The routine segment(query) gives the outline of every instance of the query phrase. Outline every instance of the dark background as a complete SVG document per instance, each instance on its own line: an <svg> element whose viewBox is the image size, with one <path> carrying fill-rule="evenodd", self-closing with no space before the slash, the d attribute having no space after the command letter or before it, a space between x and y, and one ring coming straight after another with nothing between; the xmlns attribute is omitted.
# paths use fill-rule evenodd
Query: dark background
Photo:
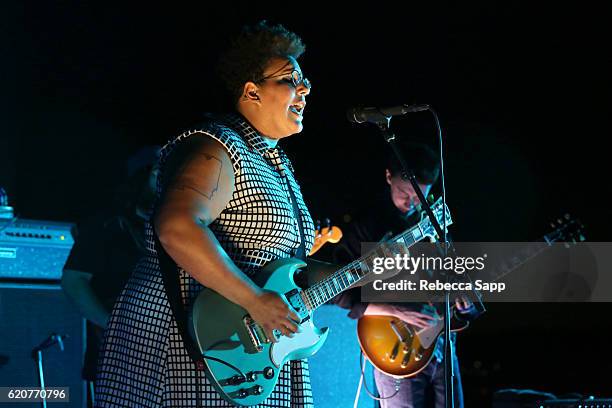
<svg viewBox="0 0 612 408"><path fill-rule="evenodd" d="M213 77L214 62L226 39L242 25L263 18L280 22L301 35L308 49L300 65L314 85L306 109L303 132L282 142L294 164L313 218L329 217L341 226L384 190L382 158L384 143L373 126L348 124L344 115L349 106L382 106L406 103L429 103L437 109L445 131L447 199L456 222L452 229L458 241L525 241L537 239L549 230L548 222L567 212L583 220L589 241L609 241L609 171L606 145L610 134L609 113L610 34L603 10L582 1L573 5L516 3L493 5L483 0L450 6L381 3L330 10L329 5L300 2L238 4L225 2L226 7L137 4L114 7L106 3L66 2L6 5L3 13L2 116L0 184L5 187L18 214L25 218L76 221L109 204L115 186L125 174L125 159L145 144L162 144L199 119L201 112L219 109L219 88ZM491 305L490 310L458 343L468 406L485 406L493 390L506 386L612 396L610 373L612 366L608 342L611 309L608 304ZM393 126L398 136L437 145L433 119L427 112L393 119Z"/></svg>

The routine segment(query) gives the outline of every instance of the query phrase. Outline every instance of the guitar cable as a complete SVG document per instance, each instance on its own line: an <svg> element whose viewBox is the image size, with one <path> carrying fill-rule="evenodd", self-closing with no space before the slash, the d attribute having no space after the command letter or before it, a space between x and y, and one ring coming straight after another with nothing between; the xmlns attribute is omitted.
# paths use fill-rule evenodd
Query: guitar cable
<svg viewBox="0 0 612 408"><path fill-rule="evenodd" d="M363 383L363 387L371 398L375 400L380 401L390 399L394 397L399 393L401 385L401 381L399 379L395 379L395 392L389 396L386 397L382 396L377 396L368 389L367 383L365 380L365 375L364 371L366 362L363 358L363 352L360 351L360 367L361 377L360 384ZM357 403L359 396L359 392L361 385L356 396L355 404Z"/></svg>
<svg viewBox="0 0 612 408"><path fill-rule="evenodd" d="M202 354L202 358L210 360L215 361L224 365L230 368L238 373L242 378L246 380L246 376L240 369L233 365L221 359L215 357L209 356Z"/></svg>

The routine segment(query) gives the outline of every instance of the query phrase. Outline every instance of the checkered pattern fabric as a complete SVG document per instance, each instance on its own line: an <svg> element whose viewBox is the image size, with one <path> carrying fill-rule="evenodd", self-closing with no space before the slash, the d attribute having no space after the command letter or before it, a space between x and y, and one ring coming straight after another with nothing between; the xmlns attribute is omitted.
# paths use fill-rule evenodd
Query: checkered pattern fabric
<svg viewBox="0 0 612 408"><path fill-rule="evenodd" d="M147 240L147 256L140 261L115 305L107 328L99 362L96 386L96 407L232 407L217 393L202 372L197 371L187 352L173 316L165 291L154 242L152 226L148 224L146 228ZM235 174L235 190L232 198L218 218L209 226L230 258L249 276L254 276L269 262L294 255L300 245L300 235L287 184L291 183L297 202L304 231L306 252L311 249L314 239L314 225L295 179L290 161L280 148L270 148L265 139L259 134L238 114L215 117L210 116L208 121L197 128L186 132L168 143L162 150L160 161L162 176L165 162L176 146L194 134L211 137L220 142L229 153ZM311 407L313 403L306 360L289 361L281 371L276 389L260 407ZM188 309L203 287L181 268L176 269L180 276L182 301ZM161 192L161 183L158 183L158 197Z"/></svg>

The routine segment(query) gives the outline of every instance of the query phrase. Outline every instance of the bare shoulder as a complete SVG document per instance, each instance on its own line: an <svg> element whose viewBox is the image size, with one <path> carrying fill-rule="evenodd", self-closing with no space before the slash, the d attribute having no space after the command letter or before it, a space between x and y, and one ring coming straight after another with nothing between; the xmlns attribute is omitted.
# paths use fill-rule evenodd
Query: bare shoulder
<svg viewBox="0 0 612 408"><path fill-rule="evenodd" d="M170 153L163 170L162 177L162 195L158 213L175 214L189 214L202 222L209 223L217 217L229 202L234 191L234 173L230 157L223 145L214 139L203 134L190 136L189 140L185 140Z"/></svg>
<svg viewBox="0 0 612 408"><path fill-rule="evenodd" d="M198 134L190 136L187 140L182 142L172 151L167 159L164 169L162 182L165 189L180 177L184 177L186 172L191 173L198 173L203 170L208 170L207 172L219 173L225 167L231 170L232 166L230 156L221 143L210 137L205 134Z"/></svg>

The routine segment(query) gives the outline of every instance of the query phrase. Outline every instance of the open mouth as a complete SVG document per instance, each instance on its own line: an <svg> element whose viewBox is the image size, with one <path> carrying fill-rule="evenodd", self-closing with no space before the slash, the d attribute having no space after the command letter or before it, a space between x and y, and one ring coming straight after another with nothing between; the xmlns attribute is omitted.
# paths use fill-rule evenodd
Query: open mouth
<svg viewBox="0 0 612 408"><path fill-rule="evenodd" d="M289 110L295 114L299 116L302 116L304 111L305 106L305 102L301 101L303 102L300 102L290 105Z"/></svg>

